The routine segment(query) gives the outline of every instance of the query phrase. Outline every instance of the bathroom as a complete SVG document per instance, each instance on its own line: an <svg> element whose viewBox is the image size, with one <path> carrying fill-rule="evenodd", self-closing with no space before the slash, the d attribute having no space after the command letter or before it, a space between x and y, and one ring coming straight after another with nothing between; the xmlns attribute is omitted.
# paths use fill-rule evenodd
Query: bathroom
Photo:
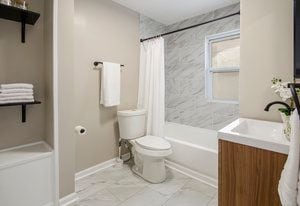
<svg viewBox="0 0 300 206"><path fill-rule="evenodd" d="M167 205L207 206L220 205L281 205L277 191L279 179L289 150L289 141L281 132L288 124L281 117L276 105L270 107L268 112L263 110L270 102L283 101L271 86L273 77L292 84L297 76L294 70L294 1L264 0L169 1L107 0L36 0L18 1L0 0L0 80L1 90L0 97L7 96L2 92L13 83L23 83L20 87L33 87L34 100L27 102L8 102L0 105L0 205L10 206L79 205ZM253 159L250 165L244 163L241 171L245 173L240 179L235 179L234 174L239 177L235 166L249 156L254 148L262 155L256 158L270 157L264 165L265 159ZM253 180L252 168L262 166L260 177L276 176L274 181L260 183L260 178ZM26 22L24 31L22 20L12 17L16 11L31 16L36 22ZM260 186L261 195L250 196L247 189L258 190L256 186L241 189L242 185L251 185L251 179ZM106 90L117 95L117 101L106 105L104 100ZM261 133L269 137L280 136L281 140L271 140L253 141ZM117 79L108 80L113 66L118 68ZM14 2L23 2L18 9ZM295 132L293 122L292 127L291 138ZM236 188L228 187L229 180ZM256 132L244 135L251 129ZM233 155L230 151L234 151L240 155ZM270 164L276 160L277 164Z"/></svg>

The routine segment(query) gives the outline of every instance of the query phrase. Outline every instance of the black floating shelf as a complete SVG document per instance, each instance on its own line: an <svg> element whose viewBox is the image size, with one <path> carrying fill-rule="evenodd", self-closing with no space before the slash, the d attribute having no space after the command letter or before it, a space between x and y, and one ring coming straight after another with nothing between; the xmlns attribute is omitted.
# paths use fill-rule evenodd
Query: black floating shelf
<svg viewBox="0 0 300 206"><path fill-rule="evenodd" d="M26 109L27 105L41 104L41 102L39 101L34 101L34 102L14 103L0 104L0 107L18 106L21 106L22 110L22 121L23 123L26 122Z"/></svg>
<svg viewBox="0 0 300 206"><path fill-rule="evenodd" d="M19 22L21 23L21 39L22 43L25 43L25 30L26 24L33 25L34 25L40 16L40 14L32 11L26 10L11 6L5 5L0 3L0 18L2 18L8 20Z"/></svg>

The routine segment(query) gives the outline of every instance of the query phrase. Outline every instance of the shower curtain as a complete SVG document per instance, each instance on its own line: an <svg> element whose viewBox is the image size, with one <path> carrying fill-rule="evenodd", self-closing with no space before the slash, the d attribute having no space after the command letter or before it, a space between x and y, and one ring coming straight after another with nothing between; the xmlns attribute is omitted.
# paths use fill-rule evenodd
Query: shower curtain
<svg viewBox="0 0 300 206"><path fill-rule="evenodd" d="M161 37L153 40L146 41L141 43L140 50L140 57L139 80L138 105L137 104L138 109L147 109L147 125L146 127L147 135L151 135L163 137L164 135L165 113L165 79L164 56L164 39Z"/></svg>

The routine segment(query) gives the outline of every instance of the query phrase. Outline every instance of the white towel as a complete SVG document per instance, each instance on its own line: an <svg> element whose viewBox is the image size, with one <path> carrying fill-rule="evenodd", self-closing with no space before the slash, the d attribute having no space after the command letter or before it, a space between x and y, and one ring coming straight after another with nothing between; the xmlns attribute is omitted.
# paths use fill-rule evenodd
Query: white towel
<svg viewBox="0 0 300 206"><path fill-rule="evenodd" d="M21 100L34 100L34 99L33 95L28 95L24 96L18 96L4 97L0 97L0 101L6 101Z"/></svg>
<svg viewBox="0 0 300 206"><path fill-rule="evenodd" d="M26 97L33 96L33 93L0 93L0 98L15 97Z"/></svg>
<svg viewBox="0 0 300 206"><path fill-rule="evenodd" d="M300 126L299 115L297 111L295 110L292 115L291 118L291 139L289 152L288 157L283 170L281 176L279 183L278 190L282 206L297 206L298 187L299 173L300 148Z"/></svg>
<svg viewBox="0 0 300 206"><path fill-rule="evenodd" d="M1 84L0 87L2 89L33 89L33 85L32 84L20 83L16 83L12 84Z"/></svg>
<svg viewBox="0 0 300 206"><path fill-rule="evenodd" d="M28 99L26 100L27 99L24 99L20 100L5 100L7 101L0 100L0 104L16 103L21 103L34 102L34 100L33 99L29 100Z"/></svg>
<svg viewBox="0 0 300 206"><path fill-rule="evenodd" d="M121 67L120 64L111 63L107 62L104 62L101 74L101 98L100 103L107 107L115 106L120 104L120 76Z"/></svg>
<svg viewBox="0 0 300 206"><path fill-rule="evenodd" d="M33 89L0 89L0 93L5 94L22 93L34 94L33 93Z"/></svg>

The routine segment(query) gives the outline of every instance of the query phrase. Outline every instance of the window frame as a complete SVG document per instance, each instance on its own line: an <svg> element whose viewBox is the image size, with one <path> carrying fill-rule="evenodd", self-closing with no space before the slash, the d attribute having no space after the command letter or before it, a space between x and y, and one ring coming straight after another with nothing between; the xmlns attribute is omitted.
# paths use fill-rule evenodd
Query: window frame
<svg viewBox="0 0 300 206"><path fill-rule="evenodd" d="M221 73L238 72L240 71L240 67L231 67L217 68L212 68L211 48L212 44L213 43L231 39L240 38L240 30L238 29L226 32L216 34L207 36L205 38L205 95L208 101L211 102L225 103L234 104L239 104L239 101L232 100L228 100L216 99L213 96L213 74L216 73Z"/></svg>

